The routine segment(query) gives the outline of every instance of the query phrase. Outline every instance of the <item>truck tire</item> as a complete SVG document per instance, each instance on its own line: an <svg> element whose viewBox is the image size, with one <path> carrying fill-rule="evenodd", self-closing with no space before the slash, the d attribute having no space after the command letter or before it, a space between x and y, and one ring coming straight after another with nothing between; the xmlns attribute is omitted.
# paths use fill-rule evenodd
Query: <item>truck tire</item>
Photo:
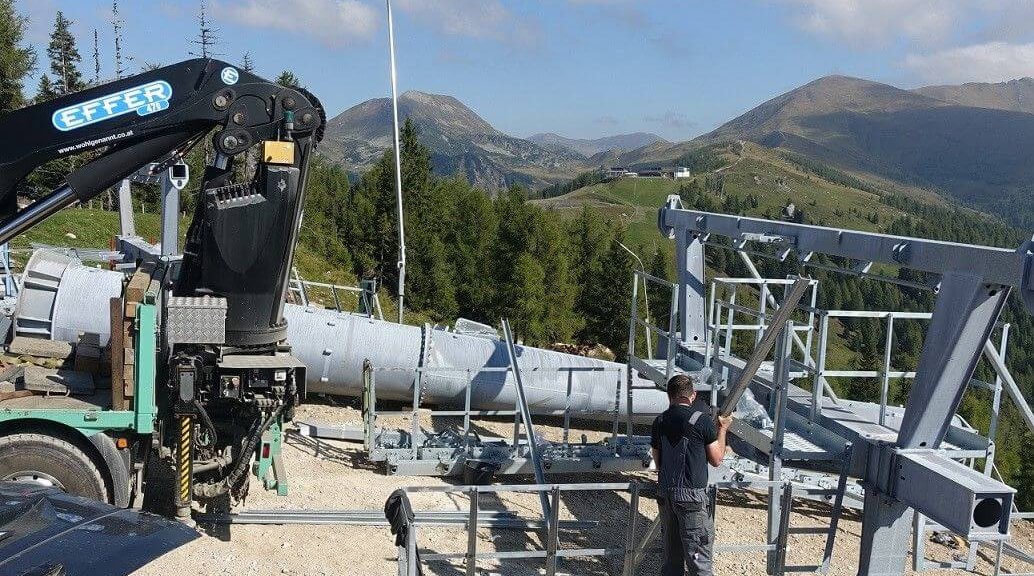
<svg viewBox="0 0 1034 576"><path fill-rule="evenodd" d="M52 485L68 493L105 502L109 501L108 491L101 473L90 457L72 443L57 437L34 433L20 433L0 437L0 480L11 480L34 481L41 484Z"/></svg>

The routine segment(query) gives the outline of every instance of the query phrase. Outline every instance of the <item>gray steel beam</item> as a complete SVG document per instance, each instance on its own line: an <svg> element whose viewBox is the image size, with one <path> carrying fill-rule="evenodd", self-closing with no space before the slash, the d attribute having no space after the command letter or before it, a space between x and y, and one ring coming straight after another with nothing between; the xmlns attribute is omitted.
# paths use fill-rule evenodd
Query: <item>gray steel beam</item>
<svg viewBox="0 0 1034 576"><path fill-rule="evenodd" d="M937 297L931 323L927 331L915 378L911 387L898 437L897 446L901 448L938 448L955 415L981 355L1009 293L1007 288L990 284L982 277L949 272L943 275L941 290Z"/></svg>
<svg viewBox="0 0 1034 576"><path fill-rule="evenodd" d="M682 345L691 350L697 350L702 353L706 344L705 294L706 290L704 271L704 246L699 236L679 231L675 239L679 289L678 293L679 297L678 310Z"/></svg>
<svg viewBox="0 0 1034 576"><path fill-rule="evenodd" d="M738 239L749 239L764 236L771 240L773 236L782 240L785 246L805 255L812 252L867 262L878 262L938 274L955 273L983 278L987 283L1021 288L1025 293L1034 292L1034 268L1031 264L1031 241L1016 249L1007 249L799 224L681 209L670 198L668 203L660 212L658 221L662 233L669 235L675 230L700 235L713 234ZM1034 311L1034 302L1026 299L1029 310Z"/></svg>
<svg viewBox="0 0 1034 576"><path fill-rule="evenodd" d="M1002 381L1007 392L1020 412L1029 430L1034 431L1034 414L1015 380L1004 363L1002 358L989 341L984 344L984 354L991 364Z"/></svg>
<svg viewBox="0 0 1034 576"><path fill-rule="evenodd" d="M123 236L135 236L136 234L131 192L130 179L123 179L118 186L118 202L120 218L120 234Z"/></svg>
<svg viewBox="0 0 1034 576"><path fill-rule="evenodd" d="M518 357L512 332L508 319L502 319L502 328L510 365L514 378L514 382L518 400L518 407L520 411L520 417L527 435L528 445L534 469L535 477L537 484L545 484L544 474L539 446L539 441L535 433L532 419L517 359ZM550 502L545 492L539 492L539 496L544 518L546 518L552 532L555 528L555 523L550 520L552 518ZM518 445L515 438L514 446Z"/></svg>
<svg viewBox="0 0 1034 576"><path fill-rule="evenodd" d="M735 408L736 404L755 376L774 346L779 335L787 331L791 336L794 332L791 328L787 329L787 324L804 294L809 288L811 281L800 276L793 284L783 304L774 315L770 325L763 335L737 378L736 382L728 391L720 409L719 413L724 416L730 415ZM782 355L791 355L790 349L776 353Z"/></svg>

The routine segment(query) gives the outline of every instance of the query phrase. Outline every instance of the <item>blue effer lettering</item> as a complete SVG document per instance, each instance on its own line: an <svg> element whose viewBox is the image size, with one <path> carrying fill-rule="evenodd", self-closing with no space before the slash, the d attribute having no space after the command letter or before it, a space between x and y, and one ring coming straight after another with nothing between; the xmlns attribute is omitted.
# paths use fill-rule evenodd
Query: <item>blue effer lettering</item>
<svg viewBox="0 0 1034 576"><path fill-rule="evenodd" d="M166 81L158 80L57 110L52 116L52 123L58 130L69 131L123 115L134 111L141 116L167 109L172 95L172 88Z"/></svg>

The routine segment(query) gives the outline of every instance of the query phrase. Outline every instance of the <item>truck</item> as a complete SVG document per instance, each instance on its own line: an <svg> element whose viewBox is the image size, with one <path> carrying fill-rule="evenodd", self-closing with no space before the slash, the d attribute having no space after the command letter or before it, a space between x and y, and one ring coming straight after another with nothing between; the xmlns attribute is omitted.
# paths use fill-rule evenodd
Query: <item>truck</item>
<svg viewBox="0 0 1034 576"><path fill-rule="evenodd" d="M217 59L195 59L145 72L14 111L0 118L0 201L0 244L6 243L63 208L87 202L142 169L179 179L183 158L192 148L209 143L208 158L181 257L170 250L131 252L107 312L111 327L105 342L98 342L110 363L111 387L87 396L8 394L0 403L0 480L31 481L128 508L144 493L154 508L182 518L219 499L240 499L247 491L250 470L266 478L268 488L286 489L277 483L280 434L305 392L305 366L290 354L283 311L301 218L309 163L327 122L319 100L302 88L275 84ZM82 161L55 190L19 208L18 196L26 175L47 163L74 155ZM45 313L56 305L42 288L30 306ZM43 271L22 283L45 287L54 280ZM51 328L34 326L27 337L54 338Z"/></svg>

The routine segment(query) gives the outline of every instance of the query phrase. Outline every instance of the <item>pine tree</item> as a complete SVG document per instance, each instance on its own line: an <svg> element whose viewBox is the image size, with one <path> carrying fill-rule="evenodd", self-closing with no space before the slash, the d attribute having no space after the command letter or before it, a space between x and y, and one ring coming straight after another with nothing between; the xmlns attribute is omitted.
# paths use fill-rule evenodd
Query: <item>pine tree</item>
<svg viewBox="0 0 1034 576"><path fill-rule="evenodd" d="M283 70L276 79L276 83L286 87L302 87L299 79L291 70Z"/></svg>
<svg viewBox="0 0 1034 576"><path fill-rule="evenodd" d="M50 79L46 74L42 74L37 88L37 92L33 102L40 103L48 101L58 96L58 94L53 84Z"/></svg>
<svg viewBox="0 0 1034 576"><path fill-rule="evenodd" d="M54 81L55 89L58 95L64 95L82 90L85 85L78 67L81 62L81 56L76 46L76 41L70 30L73 21L66 19L62 11L57 11L54 28L51 34L47 52Z"/></svg>
<svg viewBox="0 0 1034 576"><path fill-rule="evenodd" d="M250 52L244 52L242 56L241 69L246 72L253 72L255 68L253 60L251 56Z"/></svg>
<svg viewBox="0 0 1034 576"><path fill-rule="evenodd" d="M546 273L538 262L530 253L524 252L517 256L512 265L513 271L511 281L504 289L508 305L503 309L503 313L511 321L516 337L529 344L542 344L545 333L543 318L545 310L545 291L543 285Z"/></svg>
<svg viewBox="0 0 1034 576"><path fill-rule="evenodd" d="M456 295L459 314L465 317L493 323L499 319L492 306L496 299L495 290L496 284L491 277L495 268L492 252L497 233L496 213L490 199L480 190L472 188L461 176L454 176L444 183L454 191L457 217L451 226L446 227L450 233L449 245L452 249L452 262L456 280Z"/></svg>
<svg viewBox="0 0 1034 576"><path fill-rule="evenodd" d="M456 294L456 287L445 243L439 237L432 237L426 251L427 255L426 264L427 268L426 276L429 281L422 291L427 294L427 308L435 312L435 320L450 322L456 318L457 311Z"/></svg>
<svg viewBox="0 0 1034 576"><path fill-rule="evenodd" d="M606 273L595 276L587 286L583 286L584 297L585 331L593 340L610 348L619 358L624 357L627 350L629 315L634 264L632 258L621 246L623 235L619 232L610 242L608 248L600 260L600 270Z"/></svg>
<svg viewBox="0 0 1034 576"><path fill-rule="evenodd" d="M100 75L101 67L100 63L99 40L98 30L95 28L93 31L93 47L94 75L92 81L92 85L100 85Z"/></svg>
<svg viewBox="0 0 1034 576"><path fill-rule="evenodd" d="M21 47L29 20L15 11L14 0L0 0L0 115L22 107L27 104L24 92L24 79L34 69L36 61L35 51L30 47Z"/></svg>
<svg viewBox="0 0 1034 576"><path fill-rule="evenodd" d="M116 79L120 79L126 74L125 62L132 61L132 57L124 57L122 47L122 30L124 22L119 15L119 11L118 0L112 0L112 18L111 23L113 27L114 53L114 73ZM147 70L146 62L143 70ZM155 68L159 67L156 64Z"/></svg>
<svg viewBox="0 0 1034 576"><path fill-rule="evenodd" d="M578 218L571 226L573 275L577 290L575 298L574 311L585 322L576 334L579 340L586 342L598 342L594 324L590 325L589 319L594 313L596 305L594 286L598 283L604 281L603 255L611 241L611 232L597 212L585 206Z"/></svg>
<svg viewBox="0 0 1034 576"><path fill-rule="evenodd" d="M647 293L649 297L649 310L652 322L656 326L666 329L670 320L671 290L664 286L660 286L650 281L647 285ZM652 257L648 273L658 278L671 281L672 275L670 268L671 258L659 245ZM710 250L715 253L721 250Z"/></svg>
<svg viewBox="0 0 1034 576"><path fill-rule="evenodd" d="M209 19L208 20L206 2L201 0L200 5L198 20L199 27L198 34L191 42L198 46L198 51L189 53L195 56L202 58L211 58L221 55L213 51L215 46L219 44L219 40L217 34L218 30L213 28Z"/></svg>
<svg viewBox="0 0 1034 576"><path fill-rule="evenodd" d="M543 336L550 342L568 342L580 325L573 309L576 290L573 281L573 274L569 265L568 242L558 215L533 206L533 213L537 224L532 238L535 256L546 272L543 284L544 290Z"/></svg>

